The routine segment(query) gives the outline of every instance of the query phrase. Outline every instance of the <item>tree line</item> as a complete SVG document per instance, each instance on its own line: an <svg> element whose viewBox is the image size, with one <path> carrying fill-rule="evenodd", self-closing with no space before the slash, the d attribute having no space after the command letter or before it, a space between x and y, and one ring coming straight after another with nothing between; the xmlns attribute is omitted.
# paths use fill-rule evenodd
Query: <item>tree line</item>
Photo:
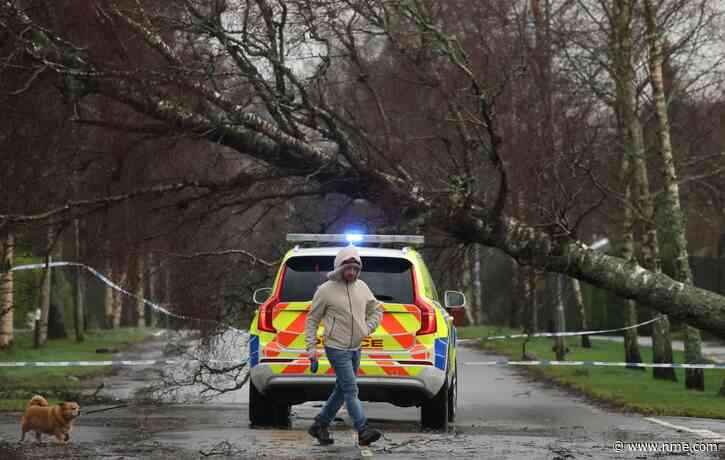
<svg viewBox="0 0 725 460"><path fill-rule="evenodd" d="M723 221L722 80L721 6L702 0L520 0L516 1L344 0L211 0L86 0L61 5L30 0L0 1L2 76L3 207L0 224L8 248L20 237L39 253L50 254L58 241L76 239L76 259L100 264L114 279L138 285L148 267L165 261L174 308L219 318L269 271L254 260L274 260L281 250L277 243L285 230L324 231L358 223L379 233L404 231L426 234L432 254L445 277L460 277L478 262L476 245L499 249L514 262L515 288L524 295L520 308L532 310L539 279L555 292L583 281L625 297L627 324L634 324L643 305L664 315L654 332L656 362L672 362L668 318L684 323L687 362L701 362L699 328L725 336L725 297L692 285L687 233L712 236ZM626 338L627 361L639 360L634 330ZM702 372L687 370L687 388L702 388ZM608 254L589 245L607 236L616 250ZM235 247L250 251L212 257ZM673 378L665 369L657 377Z"/></svg>

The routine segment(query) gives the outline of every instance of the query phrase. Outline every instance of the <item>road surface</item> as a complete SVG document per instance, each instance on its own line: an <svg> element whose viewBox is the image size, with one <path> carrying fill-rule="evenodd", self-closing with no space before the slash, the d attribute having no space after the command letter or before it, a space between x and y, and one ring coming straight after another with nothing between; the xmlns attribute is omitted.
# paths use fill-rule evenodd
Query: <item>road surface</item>
<svg viewBox="0 0 725 460"><path fill-rule="evenodd" d="M628 451L628 442L660 442L647 447L663 449L708 449L703 443L716 437L725 438L725 420L662 417L652 418L611 412L541 383L532 382L515 369L499 366L468 366L463 363L494 359L468 344L460 346L460 387L458 420L448 433L421 432L418 426L419 408L396 408L388 404L366 403L365 409L372 425L384 431L385 437L373 446L375 458L396 459L444 458L535 459L663 458L663 452ZM319 408L320 403L308 403L293 407L293 424L291 430L249 429L247 419L247 389L226 395L220 400L205 404L140 405L81 416L75 427L71 447L58 446L48 438L40 446L31 441L18 446L20 413L0 413L0 457L4 460L77 458L177 460L208 458L338 459L359 458L345 412L332 428L335 444L327 447L318 447L305 432ZM148 382L149 370L130 368L106 382L105 392L127 397ZM162 350L158 347L123 357L127 359L158 357ZM725 458L718 451L677 456L699 458ZM725 443L718 448L725 453Z"/></svg>

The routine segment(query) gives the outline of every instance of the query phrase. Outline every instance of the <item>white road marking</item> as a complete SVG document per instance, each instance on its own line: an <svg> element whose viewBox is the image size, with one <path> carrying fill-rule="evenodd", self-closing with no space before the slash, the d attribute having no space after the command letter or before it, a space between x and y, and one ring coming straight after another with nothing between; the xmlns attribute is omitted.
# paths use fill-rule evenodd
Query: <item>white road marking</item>
<svg viewBox="0 0 725 460"><path fill-rule="evenodd" d="M680 431L683 431L695 434L709 440L715 441L721 443L725 443L725 435L713 432L713 431L705 429L694 429L686 427L675 425L655 418L649 417L645 417L644 419L651 422L673 429Z"/></svg>

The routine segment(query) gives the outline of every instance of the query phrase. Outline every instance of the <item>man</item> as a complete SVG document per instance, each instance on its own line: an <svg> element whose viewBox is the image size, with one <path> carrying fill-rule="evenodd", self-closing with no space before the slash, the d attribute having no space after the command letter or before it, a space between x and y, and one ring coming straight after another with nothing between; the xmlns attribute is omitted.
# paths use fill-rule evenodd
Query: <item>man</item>
<svg viewBox="0 0 725 460"><path fill-rule="evenodd" d="M336 383L333 391L308 432L322 444L331 444L335 441L331 437L327 428L344 402L358 432L358 443L364 447L381 438L381 432L368 427L358 395L356 376L360 363L361 354L360 349L362 340L374 331L380 323L383 313L381 306L365 282L358 278L363 265L355 247L349 246L340 250L335 259L333 271L327 274L328 281L319 286L314 295L311 307L305 325L306 345L310 360L318 360L318 354L316 348L316 332L321 321L323 322L325 353L336 374Z"/></svg>

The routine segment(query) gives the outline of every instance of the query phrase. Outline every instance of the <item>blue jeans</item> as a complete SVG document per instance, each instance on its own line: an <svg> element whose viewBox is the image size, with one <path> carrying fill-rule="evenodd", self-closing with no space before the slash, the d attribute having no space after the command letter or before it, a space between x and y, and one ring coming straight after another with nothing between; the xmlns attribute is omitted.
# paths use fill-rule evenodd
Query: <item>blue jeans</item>
<svg viewBox="0 0 725 460"><path fill-rule="evenodd" d="M356 379L356 374L360 364L361 355L360 350L351 351L325 347L327 357L336 374L336 382L333 391L316 419L321 424L328 425L333 421L336 414L344 402L348 412L353 421L355 429L359 431L365 426L366 422L361 403L358 398L358 387Z"/></svg>

